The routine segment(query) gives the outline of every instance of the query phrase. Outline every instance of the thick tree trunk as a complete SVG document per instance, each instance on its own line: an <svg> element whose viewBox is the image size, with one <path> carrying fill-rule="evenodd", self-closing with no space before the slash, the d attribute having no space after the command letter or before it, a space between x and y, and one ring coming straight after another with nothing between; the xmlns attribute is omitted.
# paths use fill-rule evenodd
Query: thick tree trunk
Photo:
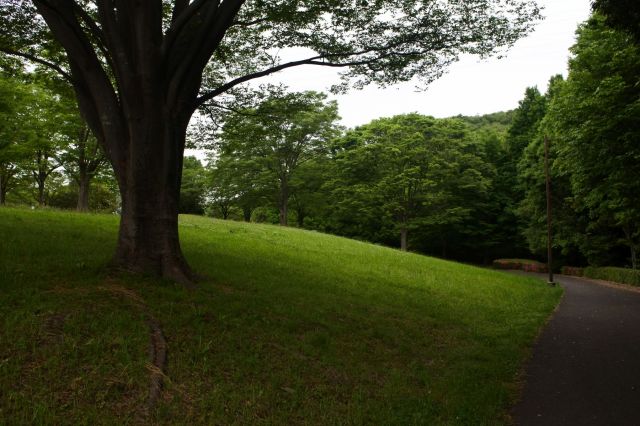
<svg viewBox="0 0 640 426"><path fill-rule="evenodd" d="M408 249L408 232L407 228L403 226L400 231L400 247L402 251L407 251Z"/></svg>
<svg viewBox="0 0 640 426"><path fill-rule="evenodd" d="M192 284L196 278L183 257L178 237L178 212L186 122L180 125L163 116L153 116L153 110L147 110L146 116L134 126L130 127L131 137L128 160L125 169L116 169L122 200L122 211L116 253L112 262L116 268L134 272L148 273L186 284Z"/></svg>
<svg viewBox="0 0 640 426"><path fill-rule="evenodd" d="M288 206L289 192L288 183L286 179L281 179L280 183L279 206L279 224L282 226L288 226Z"/></svg>
<svg viewBox="0 0 640 426"><path fill-rule="evenodd" d="M79 188L78 193L77 211L82 212L87 212L89 209L89 196L90 180L90 176L86 172L81 170L78 181Z"/></svg>

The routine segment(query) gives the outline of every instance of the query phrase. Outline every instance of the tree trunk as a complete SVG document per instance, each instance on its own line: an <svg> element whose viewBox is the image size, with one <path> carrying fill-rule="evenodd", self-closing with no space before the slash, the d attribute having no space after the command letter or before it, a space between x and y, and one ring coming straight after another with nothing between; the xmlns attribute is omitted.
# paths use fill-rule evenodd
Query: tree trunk
<svg viewBox="0 0 640 426"><path fill-rule="evenodd" d="M282 226L287 226L288 222L288 206L289 192L288 183L286 179L281 179L279 199L279 224Z"/></svg>
<svg viewBox="0 0 640 426"><path fill-rule="evenodd" d="M4 173L0 173L0 205L5 205L6 201L6 196L8 188L8 176L5 176Z"/></svg>
<svg viewBox="0 0 640 426"><path fill-rule="evenodd" d="M38 196L37 200L40 207L41 207L45 206L46 202L45 195L45 178L40 177L37 182L38 188Z"/></svg>
<svg viewBox="0 0 640 426"><path fill-rule="evenodd" d="M407 251L408 249L408 241L407 236L408 238L408 232L407 227L403 226L400 231L400 247L402 251Z"/></svg>
<svg viewBox="0 0 640 426"><path fill-rule="evenodd" d="M631 226L629 224L625 224L622 228L628 245L630 250L632 269L636 270L638 265L637 264L637 257L636 244L634 244L634 240L632 236Z"/></svg>
<svg viewBox="0 0 640 426"><path fill-rule="evenodd" d="M79 187L78 194L77 211L82 212L87 212L89 209L89 197L90 177L86 171L81 169L78 180Z"/></svg>
<svg viewBox="0 0 640 426"><path fill-rule="evenodd" d="M191 284L197 279L183 257L178 237L178 212L186 121L182 125L176 124L154 108L145 109L145 117L137 122L132 120L130 130L129 156L124 168L115 168L122 200L122 211L116 253L112 263L116 268L128 271L154 274L184 284ZM161 114L154 116L154 112Z"/></svg>
<svg viewBox="0 0 640 426"><path fill-rule="evenodd" d="M299 228L303 228L304 227L304 223L305 215L304 209L297 209L297 224Z"/></svg>
<svg viewBox="0 0 640 426"><path fill-rule="evenodd" d="M243 218L245 222L249 222L251 221L251 217L252 209L248 207L243 207Z"/></svg>
<svg viewBox="0 0 640 426"><path fill-rule="evenodd" d="M222 219L225 220L227 220L229 215L229 206L226 204L221 204L220 208L221 208Z"/></svg>

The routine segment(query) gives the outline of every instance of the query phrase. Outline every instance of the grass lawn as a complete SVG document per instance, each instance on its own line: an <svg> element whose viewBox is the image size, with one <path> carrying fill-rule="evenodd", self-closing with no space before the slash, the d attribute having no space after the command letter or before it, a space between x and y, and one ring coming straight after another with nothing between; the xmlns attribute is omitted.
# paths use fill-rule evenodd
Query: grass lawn
<svg viewBox="0 0 640 426"><path fill-rule="evenodd" d="M318 233L270 226L220 221L197 217L181 217L181 236L184 253L195 270L210 277L195 292L164 281L130 276L108 277L104 269L114 249L118 222L117 216L0 208L0 424L342 424L507 424L507 411L517 393L519 369L536 334L558 302L562 291L531 279L435 259ZM162 325L169 350L164 392L155 410L148 415L144 409L149 389L149 330L143 308L124 292L133 290Z"/></svg>

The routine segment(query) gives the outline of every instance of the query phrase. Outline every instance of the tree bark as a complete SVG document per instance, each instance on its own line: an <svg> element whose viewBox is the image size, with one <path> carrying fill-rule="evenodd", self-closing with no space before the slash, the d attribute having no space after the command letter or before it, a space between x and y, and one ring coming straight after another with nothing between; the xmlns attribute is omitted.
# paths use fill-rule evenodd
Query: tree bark
<svg viewBox="0 0 640 426"><path fill-rule="evenodd" d="M112 263L116 268L134 272L149 273L185 284L192 284L197 278L184 259L178 238L178 212L186 122L177 123L157 108L145 108L146 113L141 120L134 120L130 130L129 157L125 169L116 169L122 201L122 211L116 253Z"/></svg>

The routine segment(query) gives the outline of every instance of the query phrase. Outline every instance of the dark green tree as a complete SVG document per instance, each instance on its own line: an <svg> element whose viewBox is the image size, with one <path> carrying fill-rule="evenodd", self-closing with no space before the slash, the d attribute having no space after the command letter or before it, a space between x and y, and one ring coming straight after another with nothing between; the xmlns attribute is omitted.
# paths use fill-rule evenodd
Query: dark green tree
<svg viewBox="0 0 640 426"><path fill-rule="evenodd" d="M593 10L605 16L606 22L610 27L629 32L635 37L636 42L640 43L640 4L635 0L595 0L592 2Z"/></svg>
<svg viewBox="0 0 640 426"><path fill-rule="evenodd" d="M627 34L609 27L602 16L596 15L578 29L578 41L572 49L572 57L569 62L569 76L549 111L549 119L557 129L558 156L557 167L569 176L572 193L577 211L585 211L589 219L587 231L595 234L608 235L628 248L630 264L636 269L638 263L638 251L640 247L640 182L637 178L640 172L640 148L637 142L640 138L640 46L633 42ZM586 246L584 252L594 252L595 247ZM610 251L605 245L600 251Z"/></svg>
<svg viewBox="0 0 640 426"><path fill-rule="evenodd" d="M464 201L472 193L486 191L488 182L481 171L485 166L470 146L469 132L464 123L459 120L446 119L438 120L416 114L409 114L374 121L347 133L339 143L343 148L336 159L339 176L333 182L337 221L348 228L354 221L359 224L368 222L375 229L386 229L399 236L400 248L405 251L409 246L409 232L420 230L424 236L426 230L446 246L447 228L468 218L471 210ZM359 233L358 228L352 228L350 232ZM376 225L381 219L383 223Z"/></svg>

